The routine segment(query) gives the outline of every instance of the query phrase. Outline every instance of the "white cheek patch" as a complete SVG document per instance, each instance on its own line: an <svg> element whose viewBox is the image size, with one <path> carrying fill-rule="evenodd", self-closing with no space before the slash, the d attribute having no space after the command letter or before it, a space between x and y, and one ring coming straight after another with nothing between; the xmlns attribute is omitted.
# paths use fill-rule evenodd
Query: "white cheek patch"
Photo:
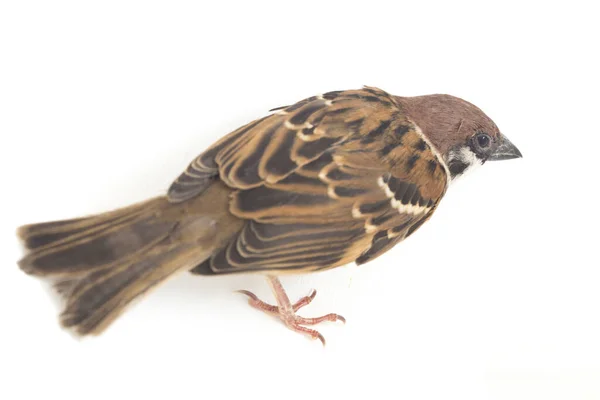
<svg viewBox="0 0 600 400"><path fill-rule="evenodd" d="M468 173L470 173L474 170L483 165L483 161L468 147L465 146L458 149L450 151L448 157L447 162L450 167L451 172L454 170L453 166L461 166L462 171L452 174L452 182Z"/></svg>

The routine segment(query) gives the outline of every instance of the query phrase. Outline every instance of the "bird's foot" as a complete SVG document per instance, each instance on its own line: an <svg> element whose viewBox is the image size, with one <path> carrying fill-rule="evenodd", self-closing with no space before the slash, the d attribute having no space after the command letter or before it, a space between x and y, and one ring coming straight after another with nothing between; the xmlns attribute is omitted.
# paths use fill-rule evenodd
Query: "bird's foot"
<svg viewBox="0 0 600 400"><path fill-rule="evenodd" d="M312 290L308 296L303 297L293 304L291 304L280 283L277 278L268 277L276 297L279 306L271 305L260 300L254 293L244 290L240 290L239 292L249 297L248 302L250 306L272 315L276 316L284 322L287 327L293 331L307 335L313 339L319 339L324 346L326 342L323 336L317 330L306 328L304 325L312 326L327 321L339 321L346 322L345 318L337 314L331 313L320 317L312 318L304 318L295 314L301 308L311 303L316 295L316 291Z"/></svg>

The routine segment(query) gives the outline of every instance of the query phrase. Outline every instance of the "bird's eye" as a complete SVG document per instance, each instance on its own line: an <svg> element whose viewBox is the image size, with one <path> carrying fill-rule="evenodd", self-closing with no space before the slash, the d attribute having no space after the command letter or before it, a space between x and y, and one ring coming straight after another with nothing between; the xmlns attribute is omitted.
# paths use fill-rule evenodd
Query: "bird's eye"
<svg viewBox="0 0 600 400"><path fill-rule="evenodd" d="M490 136L488 134L484 133L478 133L475 137L478 146L482 149L486 149L490 146L492 141Z"/></svg>

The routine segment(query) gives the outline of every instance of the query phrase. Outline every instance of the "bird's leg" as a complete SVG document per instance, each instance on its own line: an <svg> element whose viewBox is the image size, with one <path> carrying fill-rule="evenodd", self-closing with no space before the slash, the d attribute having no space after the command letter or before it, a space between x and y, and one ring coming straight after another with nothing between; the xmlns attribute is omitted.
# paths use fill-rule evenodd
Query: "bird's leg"
<svg viewBox="0 0 600 400"><path fill-rule="evenodd" d="M237 292L245 295L249 297L248 301L251 306L255 308L259 309L267 313L278 315L279 313L279 307L271 305L262 301L253 293L249 291L245 290L238 290ZM315 298L316 294L316 290L313 289L310 294L299 299L296 303L292 304L292 310L297 311L301 308L311 303L311 301Z"/></svg>
<svg viewBox="0 0 600 400"><path fill-rule="evenodd" d="M325 345L325 339L318 331L304 327L303 325L314 325L326 321L341 321L345 323L345 319L341 316L337 314L328 314L324 316L315 318L304 318L296 315L296 312L301 308L309 304L316 297L316 291L314 290L307 296L303 297L293 304L291 302L278 278L273 276L267 276L267 278L277 301L277 306L270 305L262 301L255 295L251 292L243 290L239 292L249 297L248 303L253 307L270 314L278 316L289 328L297 332L305 334L314 339L318 339Z"/></svg>

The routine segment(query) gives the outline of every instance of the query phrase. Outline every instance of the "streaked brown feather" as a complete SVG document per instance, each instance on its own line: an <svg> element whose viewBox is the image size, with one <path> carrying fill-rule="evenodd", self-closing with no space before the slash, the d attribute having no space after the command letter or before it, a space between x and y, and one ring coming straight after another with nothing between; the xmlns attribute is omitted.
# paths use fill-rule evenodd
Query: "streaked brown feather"
<svg viewBox="0 0 600 400"><path fill-rule="evenodd" d="M446 189L447 175L436 153L432 150L392 96L374 87L360 90L332 92L306 99L291 106L279 108L275 113L232 133L197 158L171 189L170 201L189 197L184 184L199 166L209 166L213 174L232 188L230 210L233 215L247 221L240 233L225 246L192 272L204 274L248 272L252 271L303 272L335 267L354 261L364 263L378 256L403 239L411 228L430 216ZM382 182L396 186L386 192ZM190 185L192 192L205 183L200 182L198 186Z"/></svg>

